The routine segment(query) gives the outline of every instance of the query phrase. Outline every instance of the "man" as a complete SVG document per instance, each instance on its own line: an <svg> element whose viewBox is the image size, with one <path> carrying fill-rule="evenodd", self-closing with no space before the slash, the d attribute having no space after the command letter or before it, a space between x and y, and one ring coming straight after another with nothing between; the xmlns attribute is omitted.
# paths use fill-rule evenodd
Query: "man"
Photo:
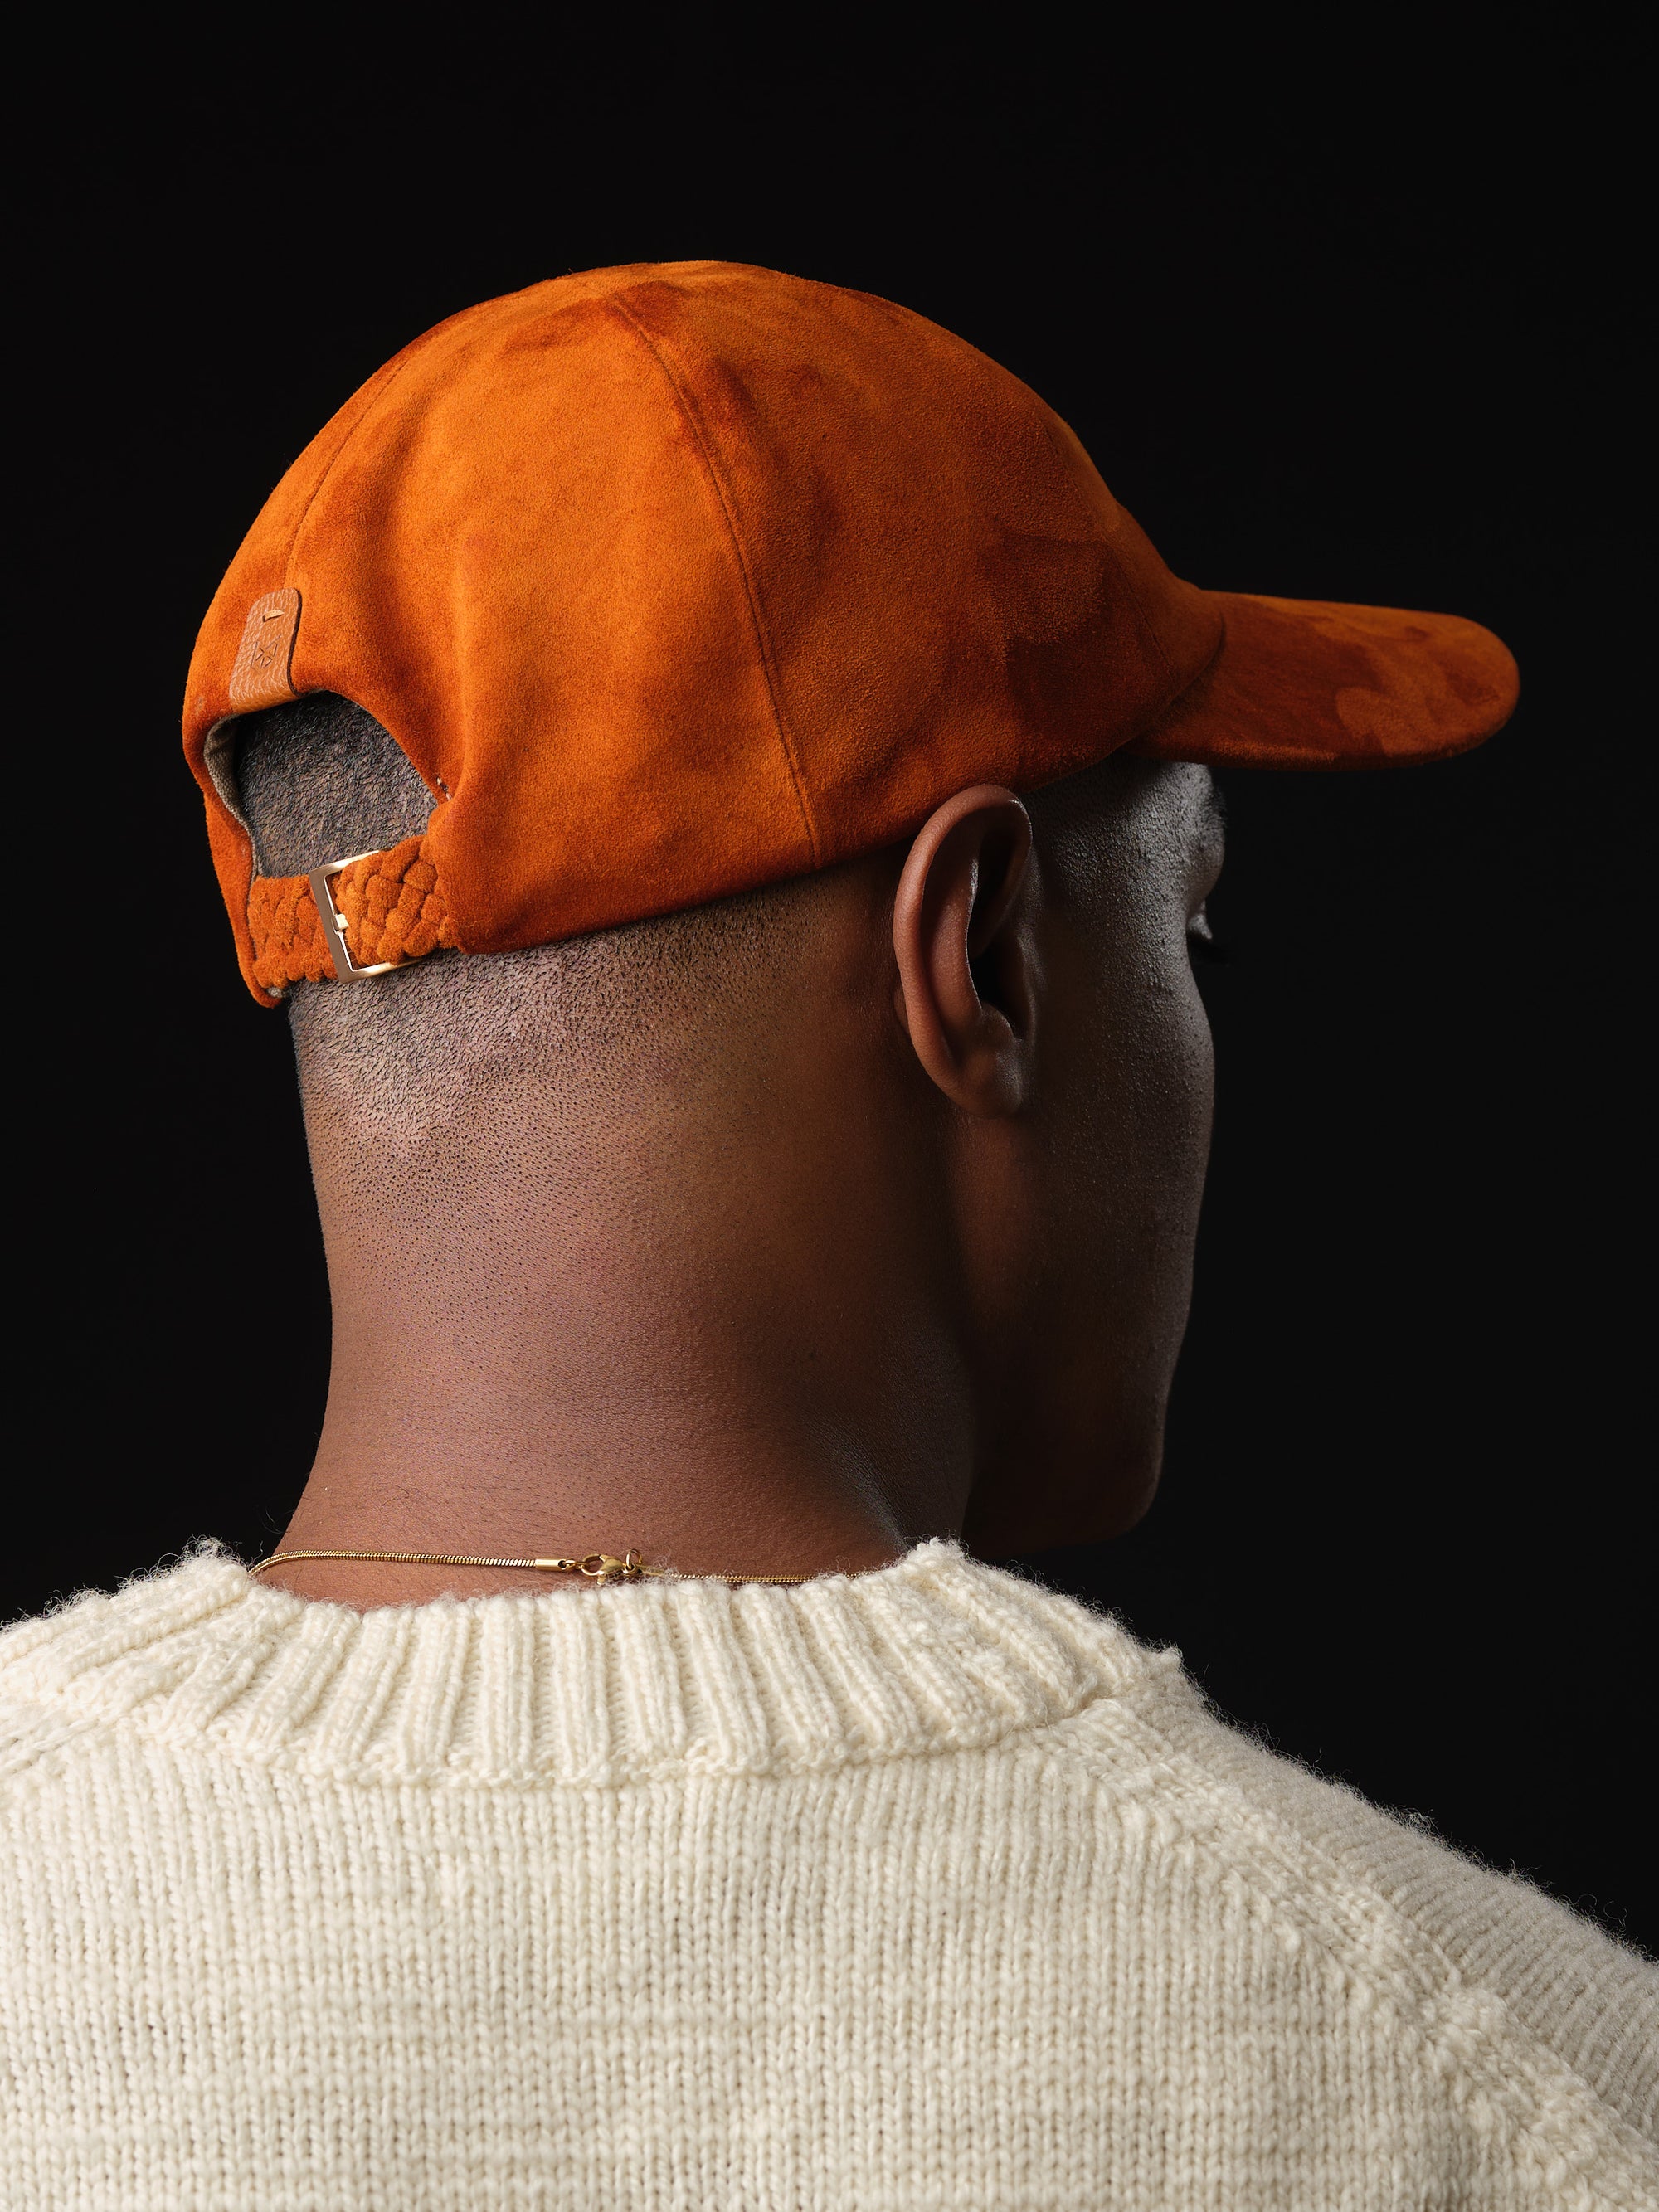
<svg viewBox="0 0 1659 2212"><path fill-rule="evenodd" d="M1514 667L1496 639L1455 619L1200 592L1173 579L1055 416L970 348L884 302L753 270L695 264L568 277L454 318L372 379L277 487L213 604L189 678L185 734L249 988L289 1008L334 1299L335 1364L318 1461L283 1545L254 1575L214 1552L0 1639L8 1731L3 2021L6 2200L40 2205L1237 2208L1617 2206L1654 2202L1659 1994L1650 1969L1524 1886L1492 1877L1229 1731L1164 1656L983 1559L1127 1528L1150 1500L1187 1297L1210 1112L1209 1041L1188 963L1221 855L1207 763L1335 767L1432 757L1480 741L1511 709ZM283 1383L284 1317L264 1306L250 1235L248 1408Z"/></svg>

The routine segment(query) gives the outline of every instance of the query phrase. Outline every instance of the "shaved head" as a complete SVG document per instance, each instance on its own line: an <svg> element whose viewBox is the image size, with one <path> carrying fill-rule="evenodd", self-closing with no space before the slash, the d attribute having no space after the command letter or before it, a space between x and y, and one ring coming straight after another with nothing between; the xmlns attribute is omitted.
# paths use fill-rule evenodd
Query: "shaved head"
<svg viewBox="0 0 1659 2212"><path fill-rule="evenodd" d="M722 1009L781 975L809 933L820 878L806 878L676 914L520 951L486 956L438 953L363 985L299 983L287 1002L307 1103L348 1109L364 1139L405 1155L477 1097L499 1095L504 1084L531 1079L580 1105L632 1081L642 1054L659 1054L688 1024L718 1026ZM323 692L246 718L238 733L236 770L240 804L264 875L300 875L342 855L386 848L425 830L434 797L393 737L359 705Z"/></svg>

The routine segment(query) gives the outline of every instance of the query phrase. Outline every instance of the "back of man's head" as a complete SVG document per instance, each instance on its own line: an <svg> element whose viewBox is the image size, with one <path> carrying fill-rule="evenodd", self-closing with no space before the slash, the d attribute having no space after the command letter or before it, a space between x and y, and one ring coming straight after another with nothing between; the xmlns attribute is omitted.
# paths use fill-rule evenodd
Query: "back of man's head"
<svg viewBox="0 0 1659 2212"><path fill-rule="evenodd" d="M289 1009L307 1110L362 1146L409 1159L477 1104L532 1084L574 1115L603 1116L606 1098L640 1089L643 1069L696 1045L705 1054L732 1042L737 1008L754 1010L802 944L823 881L811 876L665 916L511 953L478 957L439 956L374 979L370 988L300 983L289 993ZM325 855L387 848L425 828L433 797L394 738L361 706L323 692L244 718L238 732L235 779L264 873L302 874Z"/></svg>
<svg viewBox="0 0 1659 2212"><path fill-rule="evenodd" d="M356 1358L406 1406L458 1357L475 1378L484 1425L519 1423L532 1376L571 1401L612 1402L617 1354L679 1403L762 1373L810 1428L864 1402L866 1425L896 1429L883 1457L922 1470L948 1463L957 1485L1038 1457L1066 1525L1138 1512L1155 1477L1164 1389L1187 1297L1188 1241L1207 1129L1207 1054L1183 937L1217 865L1206 772L1118 757L1020 803L990 787L950 803L914 844L665 916L501 955L435 954L362 981L297 982L288 995L336 1305L337 1393ZM265 874L301 874L326 854L394 846L427 818L431 795L397 743L362 707L327 693L245 718L237 745L237 794ZM962 1510L929 1498L899 1524L942 1526Z"/></svg>
<svg viewBox="0 0 1659 2212"><path fill-rule="evenodd" d="M1442 755L1480 741L1514 703L1514 665L1497 639L1459 619L1200 590L1172 575L1057 416L969 345L878 300L754 269L699 264L568 277L453 318L350 402L275 491L216 597L192 660L185 726L245 980L261 1006L289 1002L335 1303L337 1358L316 1494L374 1518L413 1458L448 1468L446 1516L488 1476L513 1521L513 1465L571 1521L663 1529L662 1467L703 1468L706 1524L747 1485L757 1503L755 1550L848 1559L963 1525L992 1549L1108 1532L1149 1497L1187 1298L1210 1114L1210 1042L1187 958L1219 859L1209 764L1329 767ZM604 1512L564 1497L609 1467Z"/></svg>

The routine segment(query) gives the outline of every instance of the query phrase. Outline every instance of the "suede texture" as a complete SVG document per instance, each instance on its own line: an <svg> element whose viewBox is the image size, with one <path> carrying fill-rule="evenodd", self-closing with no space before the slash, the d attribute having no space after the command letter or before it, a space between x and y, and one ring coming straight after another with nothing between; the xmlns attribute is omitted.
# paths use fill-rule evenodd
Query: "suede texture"
<svg viewBox="0 0 1659 2212"><path fill-rule="evenodd" d="M1020 381L932 323L872 296L732 264L641 264L562 278L465 312L415 341L348 402L277 486L233 562L203 625L188 682L184 733L246 979L263 1003L301 975L332 973L304 879L254 884L252 842L207 766L254 602L297 592L289 691L335 690L366 707L398 739L434 797L419 864L432 872L390 951L375 919L353 957L408 958L436 946L504 951L702 902L854 856L908 835L950 792L982 780L1034 789L1129 745L1175 757L1312 767L1431 757L1479 742L1504 720L1516 696L1513 662L1490 634L1454 619L1206 593L1173 577L1063 422ZM385 857L368 874L414 900L415 884Z"/></svg>
<svg viewBox="0 0 1659 2212"><path fill-rule="evenodd" d="M384 962L402 964L439 949L454 949L456 942L434 865L424 852L425 838L412 836L388 851L355 860L331 881L331 890L348 951L354 963L364 967ZM248 924L254 951L252 981L263 996L278 996L295 981L336 980L336 973L308 876L253 878L248 902Z"/></svg>
<svg viewBox="0 0 1659 2212"><path fill-rule="evenodd" d="M1226 642L1213 664L1133 750L1149 757L1281 769L1365 768L1451 756L1480 743L1508 720L1516 701L1519 678L1510 653L1490 631L1464 618L1397 610L1219 592L1210 595L1224 615Z"/></svg>

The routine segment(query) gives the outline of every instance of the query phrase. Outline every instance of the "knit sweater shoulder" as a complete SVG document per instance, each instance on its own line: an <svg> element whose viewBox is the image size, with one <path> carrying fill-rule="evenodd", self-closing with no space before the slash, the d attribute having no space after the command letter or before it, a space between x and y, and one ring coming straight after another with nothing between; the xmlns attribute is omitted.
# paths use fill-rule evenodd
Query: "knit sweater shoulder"
<svg viewBox="0 0 1659 2212"><path fill-rule="evenodd" d="M1164 1654L1083 1607L933 1543L882 1572L781 1589L673 1583L356 1612L259 1587L228 1556L210 1553L0 1635L0 2203L35 2212L483 2212L607 2206L672 2212L1487 2212L1659 2205L1659 1973L1522 1881L1493 1875L1231 1729Z"/></svg>

